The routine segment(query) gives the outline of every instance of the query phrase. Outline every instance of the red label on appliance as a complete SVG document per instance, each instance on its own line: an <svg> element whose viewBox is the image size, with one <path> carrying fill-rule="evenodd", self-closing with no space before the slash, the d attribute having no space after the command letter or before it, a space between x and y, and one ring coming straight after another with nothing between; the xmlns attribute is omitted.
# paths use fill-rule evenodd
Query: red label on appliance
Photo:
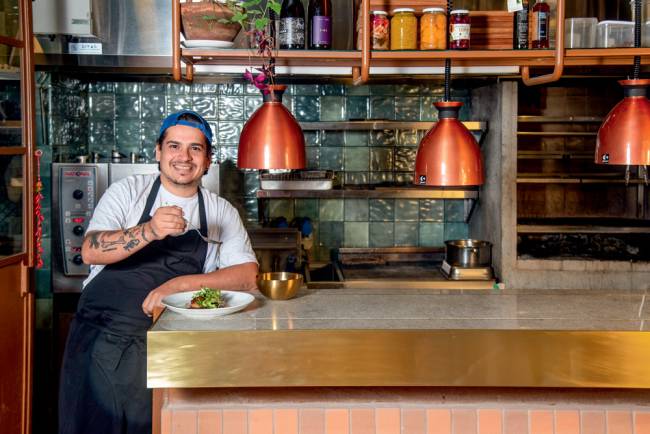
<svg viewBox="0 0 650 434"><path fill-rule="evenodd" d="M88 171L65 171L64 170L63 175L67 177L90 177L92 172Z"/></svg>

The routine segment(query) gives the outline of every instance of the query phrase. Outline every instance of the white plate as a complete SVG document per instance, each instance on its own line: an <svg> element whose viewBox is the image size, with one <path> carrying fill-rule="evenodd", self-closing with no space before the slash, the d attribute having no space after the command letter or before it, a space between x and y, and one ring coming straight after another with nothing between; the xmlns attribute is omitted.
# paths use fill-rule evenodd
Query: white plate
<svg viewBox="0 0 650 434"><path fill-rule="evenodd" d="M234 42L223 41L215 40L185 40L181 43L187 48L231 48L234 44Z"/></svg>
<svg viewBox="0 0 650 434"><path fill-rule="evenodd" d="M221 291L222 298L224 298L227 306L223 308L201 309L194 309L188 308L192 298L198 291L191 291L189 292L182 292L173 294L163 298L162 303L170 310L189 317L203 319L213 318L230 314L241 310L247 307L254 300L254 296L248 293L233 291Z"/></svg>

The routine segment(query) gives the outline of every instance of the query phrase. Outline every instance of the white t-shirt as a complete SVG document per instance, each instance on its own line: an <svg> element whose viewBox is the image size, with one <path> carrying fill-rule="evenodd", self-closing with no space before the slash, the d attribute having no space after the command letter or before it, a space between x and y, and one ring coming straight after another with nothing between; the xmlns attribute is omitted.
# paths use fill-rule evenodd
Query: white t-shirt
<svg viewBox="0 0 650 434"><path fill-rule="evenodd" d="M208 243L203 272L207 273L218 269L249 262L257 262L256 257L251 247L250 240L237 211L229 202L201 186L201 191L204 201L209 238L221 241L221 246ZM87 232L98 231L110 231L130 228L137 225L145 207L147 198L158 174L136 175L127 177L110 185L99 201L87 228ZM168 191L161 185L150 212L151 217L159 207L175 205L183 209L184 217L193 228L200 228L198 193L189 198L176 196ZM83 283L84 287L103 269L105 265L91 265L89 277Z"/></svg>

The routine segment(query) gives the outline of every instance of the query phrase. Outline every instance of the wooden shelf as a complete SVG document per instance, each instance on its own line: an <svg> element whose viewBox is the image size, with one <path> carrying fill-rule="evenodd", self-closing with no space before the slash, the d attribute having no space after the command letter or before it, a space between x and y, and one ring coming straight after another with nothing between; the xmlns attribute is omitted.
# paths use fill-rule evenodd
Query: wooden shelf
<svg viewBox="0 0 650 434"><path fill-rule="evenodd" d="M330 198L334 199L349 198L375 198L418 199L478 199L478 190L462 189L449 189L420 187L406 188L388 188L379 187L372 189L347 188L343 189L319 190L257 190L257 198L262 199L303 198Z"/></svg>
<svg viewBox="0 0 650 434"><path fill-rule="evenodd" d="M429 130L437 122L403 121L377 120L371 120L367 121L339 121L317 122L300 122L301 129L309 131L314 130L349 131L365 131L393 129L408 130ZM487 129L487 122L473 121L466 121L462 122L469 131L480 131L485 132Z"/></svg>
<svg viewBox="0 0 650 434"><path fill-rule="evenodd" d="M557 233L568 234L650 234L650 227L636 226L614 226L592 225L517 225L517 233L526 234L555 234Z"/></svg>
<svg viewBox="0 0 650 434"><path fill-rule="evenodd" d="M387 67L394 66L407 67L424 66L428 67L443 66L445 59L451 58L455 67L490 66L521 66L552 67L554 63L555 50L442 50L440 51L370 51L370 67ZM650 48L617 48L613 49L566 49L565 66L631 66L635 55L640 55L642 64L650 64ZM360 66L362 51L300 50L277 50L276 55L276 64L280 66L323 66L346 67ZM182 48L181 53L182 61L193 64L245 65L256 63L256 54L248 49L190 49Z"/></svg>

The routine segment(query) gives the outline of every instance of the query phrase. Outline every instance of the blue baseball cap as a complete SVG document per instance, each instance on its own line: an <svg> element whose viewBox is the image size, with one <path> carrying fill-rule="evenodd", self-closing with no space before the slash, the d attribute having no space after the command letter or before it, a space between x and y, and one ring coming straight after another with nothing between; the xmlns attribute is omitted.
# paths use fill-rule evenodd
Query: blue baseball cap
<svg viewBox="0 0 650 434"><path fill-rule="evenodd" d="M168 128L177 125L183 125L199 129L203 133L211 147L213 134L210 126L202 116L191 110L182 110L175 113L171 114L163 120L163 122L160 128L159 137L161 137ZM190 120L178 119L187 114L195 116L199 121L198 123Z"/></svg>

